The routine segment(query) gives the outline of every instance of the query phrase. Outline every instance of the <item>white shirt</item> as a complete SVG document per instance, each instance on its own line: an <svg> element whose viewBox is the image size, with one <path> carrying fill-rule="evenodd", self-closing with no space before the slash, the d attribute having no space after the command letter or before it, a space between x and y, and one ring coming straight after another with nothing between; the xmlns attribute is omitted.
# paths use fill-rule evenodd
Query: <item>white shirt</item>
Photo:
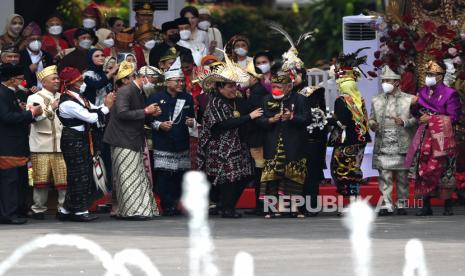
<svg viewBox="0 0 465 276"><path fill-rule="evenodd" d="M80 94L72 91L69 91L82 105L80 105L73 101L66 101L60 104L59 107L60 116L64 118L71 119L75 118L84 121L88 123L93 124L98 122L98 114L90 112L84 107L85 103ZM103 105L97 107L90 102L90 109L101 109L102 113L106 115L109 113L109 109ZM81 126L70 127L78 131L85 131L85 125L79 125Z"/></svg>
<svg viewBox="0 0 465 276"><path fill-rule="evenodd" d="M208 49L210 45L209 38L209 36L207 32L196 28L191 34L190 40L195 42L198 43L202 44Z"/></svg>
<svg viewBox="0 0 465 276"><path fill-rule="evenodd" d="M199 43L193 40L180 40L176 43L180 46L187 48L191 50L194 61L197 66L201 66L201 61L204 56L207 55L207 51L208 51L202 43Z"/></svg>
<svg viewBox="0 0 465 276"><path fill-rule="evenodd" d="M32 63L36 63L38 64L36 73L42 71L44 68L42 61L42 57L43 55L41 50L40 49L38 54L35 54L27 48L28 53L31 59ZM42 88L42 84L38 79L37 81L37 88L41 89Z"/></svg>

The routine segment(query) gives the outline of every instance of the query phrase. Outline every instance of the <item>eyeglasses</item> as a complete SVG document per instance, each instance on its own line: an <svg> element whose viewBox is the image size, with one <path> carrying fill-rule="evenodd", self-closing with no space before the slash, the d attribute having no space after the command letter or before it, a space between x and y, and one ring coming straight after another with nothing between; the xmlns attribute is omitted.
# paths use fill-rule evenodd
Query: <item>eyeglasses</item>
<svg viewBox="0 0 465 276"><path fill-rule="evenodd" d="M171 79L167 81L177 82L175 83L181 83L181 84L185 82L185 81L181 79L175 80Z"/></svg>

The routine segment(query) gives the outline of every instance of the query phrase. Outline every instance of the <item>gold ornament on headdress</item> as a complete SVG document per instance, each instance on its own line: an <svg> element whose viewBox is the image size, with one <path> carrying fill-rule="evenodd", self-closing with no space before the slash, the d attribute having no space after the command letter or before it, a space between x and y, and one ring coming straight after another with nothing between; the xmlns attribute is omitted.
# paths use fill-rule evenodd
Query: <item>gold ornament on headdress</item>
<svg viewBox="0 0 465 276"><path fill-rule="evenodd" d="M126 61L121 62L118 71L116 75L115 80L119 80L124 78L132 74L135 70L135 67L134 69L133 64L125 60Z"/></svg>
<svg viewBox="0 0 465 276"><path fill-rule="evenodd" d="M440 74L444 74L444 69L437 63L431 60L426 64L426 72L429 73Z"/></svg>
<svg viewBox="0 0 465 276"><path fill-rule="evenodd" d="M45 68L39 72L37 74L37 79L40 81L42 81L44 78L53 74L58 74L57 70L57 66L56 65L52 65Z"/></svg>

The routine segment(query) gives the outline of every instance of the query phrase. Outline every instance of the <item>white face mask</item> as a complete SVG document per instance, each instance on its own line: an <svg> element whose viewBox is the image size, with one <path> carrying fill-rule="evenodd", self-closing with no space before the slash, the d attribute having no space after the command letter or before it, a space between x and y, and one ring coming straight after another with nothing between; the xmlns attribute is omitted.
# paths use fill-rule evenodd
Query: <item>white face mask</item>
<svg viewBox="0 0 465 276"><path fill-rule="evenodd" d="M10 26L10 30L13 34L18 35L19 35L23 27L23 24L15 24Z"/></svg>
<svg viewBox="0 0 465 276"><path fill-rule="evenodd" d="M146 41L144 44L144 47L147 49L151 49L155 46L156 42L155 40L148 40L150 41Z"/></svg>
<svg viewBox="0 0 465 276"><path fill-rule="evenodd" d="M143 90L145 91L149 91L155 88L155 84L150 82L147 78L145 78L146 82L146 83L143 84Z"/></svg>
<svg viewBox="0 0 465 276"><path fill-rule="evenodd" d="M277 100L283 99L282 98L286 95L282 94L284 95L280 95L278 96L272 95L273 98Z"/></svg>
<svg viewBox="0 0 465 276"><path fill-rule="evenodd" d="M42 45L41 41L37 40L34 40L30 42L28 47L29 47L30 50L35 52L40 50Z"/></svg>
<svg viewBox="0 0 465 276"><path fill-rule="evenodd" d="M84 83L86 82L82 83L79 89L79 93L82 94L83 94L86 89L86 83Z"/></svg>
<svg viewBox="0 0 465 276"><path fill-rule="evenodd" d="M234 50L237 55L242 56L246 56L248 52L246 49L242 48L235 48Z"/></svg>
<svg viewBox="0 0 465 276"><path fill-rule="evenodd" d="M113 47L114 45L114 39L110 38L109 39L105 39L103 42L105 45L106 46L109 48Z"/></svg>
<svg viewBox="0 0 465 276"><path fill-rule="evenodd" d="M49 33L53 35L57 35L61 34L63 29L61 25L56 25L49 27Z"/></svg>
<svg viewBox="0 0 465 276"><path fill-rule="evenodd" d="M389 93L393 91L394 90L394 86L392 84L388 83L382 83L382 88L385 93Z"/></svg>
<svg viewBox="0 0 465 276"><path fill-rule="evenodd" d="M262 71L260 72L264 74L269 72L270 71L270 67L271 67L269 63L264 63L266 64L261 64L256 66Z"/></svg>
<svg viewBox="0 0 465 276"><path fill-rule="evenodd" d="M210 29L211 23L209 21L205 20L201 21L198 24L198 28L200 28L202 30L207 31L208 29L209 27Z"/></svg>
<svg viewBox="0 0 465 276"><path fill-rule="evenodd" d="M437 81L436 82L436 77L428 77L428 75L425 79L425 84L430 87L436 85Z"/></svg>
<svg viewBox="0 0 465 276"><path fill-rule="evenodd" d="M187 40L189 39L191 35L191 31L189 30L183 30L179 32L180 36L181 39L183 40Z"/></svg>
<svg viewBox="0 0 465 276"><path fill-rule="evenodd" d="M87 39L83 39L85 40L81 40L79 43L79 46L84 49L89 49L91 47L92 43L92 41Z"/></svg>
<svg viewBox="0 0 465 276"><path fill-rule="evenodd" d="M93 29L96 25L96 21L93 19L87 18L83 20L83 27L87 29Z"/></svg>

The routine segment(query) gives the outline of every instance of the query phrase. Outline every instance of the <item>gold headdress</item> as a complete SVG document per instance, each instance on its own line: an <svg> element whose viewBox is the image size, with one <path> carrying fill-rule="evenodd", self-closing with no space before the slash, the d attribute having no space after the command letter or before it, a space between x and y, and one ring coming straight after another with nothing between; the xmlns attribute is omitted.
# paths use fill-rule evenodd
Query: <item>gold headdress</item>
<svg viewBox="0 0 465 276"><path fill-rule="evenodd" d="M132 74L134 73L135 69L132 63L124 60L125 61L122 61L120 65L117 73L115 77L115 80L119 80L131 75Z"/></svg>
<svg viewBox="0 0 465 276"><path fill-rule="evenodd" d="M426 72L429 73L440 74L444 74L445 72L445 70L437 63L431 60L426 64Z"/></svg>
<svg viewBox="0 0 465 276"><path fill-rule="evenodd" d="M44 78L53 74L58 74L57 67L56 65L52 65L45 68L39 72L37 74L37 79L40 81L42 81Z"/></svg>

